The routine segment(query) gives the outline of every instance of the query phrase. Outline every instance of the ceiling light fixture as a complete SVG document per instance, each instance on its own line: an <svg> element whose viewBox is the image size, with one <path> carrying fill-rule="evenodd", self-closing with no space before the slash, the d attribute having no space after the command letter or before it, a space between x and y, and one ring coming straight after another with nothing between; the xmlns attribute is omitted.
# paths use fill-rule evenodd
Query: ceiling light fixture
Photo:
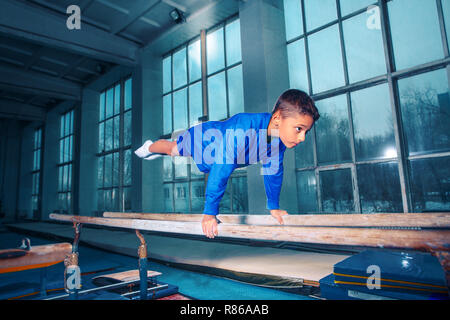
<svg viewBox="0 0 450 320"><path fill-rule="evenodd" d="M186 20L183 14L180 10L176 9L175 9L170 12L170 16L175 23L180 24L186 21Z"/></svg>

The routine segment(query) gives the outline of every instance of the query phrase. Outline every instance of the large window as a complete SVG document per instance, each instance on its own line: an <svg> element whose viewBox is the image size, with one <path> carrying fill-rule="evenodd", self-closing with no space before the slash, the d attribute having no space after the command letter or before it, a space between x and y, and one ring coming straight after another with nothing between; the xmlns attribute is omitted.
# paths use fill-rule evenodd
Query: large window
<svg viewBox="0 0 450 320"><path fill-rule="evenodd" d="M73 210L72 195L72 178L73 156L74 130L73 131L74 115L74 109L60 116L60 127L59 150L58 173L58 211L61 213L72 214Z"/></svg>
<svg viewBox="0 0 450 320"><path fill-rule="evenodd" d="M418 212L450 210L450 142L448 133L450 125L449 77L450 71L448 42L450 31L450 1L393 0L389 1L353 0L284 0L286 30L290 85L309 93L315 100L321 116L307 140L296 149L297 186L299 202L298 209L301 213L324 213Z"/></svg>
<svg viewBox="0 0 450 320"><path fill-rule="evenodd" d="M240 30L239 19L233 18L207 31L204 44L199 36L164 56L162 61L163 67L163 131L162 138L170 138L174 132L178 133L204 121L206 114L208 120L224 120L236 114L244 111L243 102L243 91ZM163 161L164 183L164 200L166 212L194 212L199 213L203 211L205 188L205 178L194 163L190 163L190 159L179 157L173 160L166 156ZM246 182L246 168L235 171L229 180L225 194L221 202L220 213L243 213L248 212L248 204ZM201 49L203 45L206 49L206 59L202 59ZM207 100L203 99L205 86Z"/></svg>
<svg viewBox="0 0 450 320"><path fill-rule="evenodd" d="M106 211L118 211L125 212L131 210L131 201L130 188L132 183L131 174L131 135L132 129L131 125L132 115L132 78L124 79L101 92L99 104L99 119L98 128L99 132L98 155L98 174L97 178L98 196L98 209L99 213Z"/></svg>
<svg viewBox="0 0 450 320"><path fill-rule="evenodd" d="M40 218L40 188L41 166L42 139L42 128L38 128L40 129L35 130L34 134L33 145L33 168L31 173L32 177L31 206L33 214L33 218Z"/></svg>

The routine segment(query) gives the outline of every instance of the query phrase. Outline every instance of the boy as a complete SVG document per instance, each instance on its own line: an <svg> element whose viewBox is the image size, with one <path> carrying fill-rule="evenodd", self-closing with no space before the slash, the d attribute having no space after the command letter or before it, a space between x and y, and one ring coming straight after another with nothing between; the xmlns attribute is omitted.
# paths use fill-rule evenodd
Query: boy
<svg viewBox="0 0 450 320"><path fill-rule="evenodd" d="M205 203L202 222L203 233L209 238L213 238L218 235L218 223L216 217L218 213L219 204L225 191L228 179L234 169L247 166L259 162L263 162L264 182L267 198L267 207L272 215L279 223L283 224L282 216L287 215L287 211L279 209L279 196L281 189L283 177L283 160L285 150L293 148L305 140L307 134L320 116L313 100L303 91L292 89L283 93L278 99L272 113L243 113L237 114L225 121L209 121L195 126L187 130L174 141L160 140L154 142L147 140L142 147L135 151L136 155L147 160L152 160L162 155L179 156L191 156L201 172L209 173L205 195Z"/></svg>

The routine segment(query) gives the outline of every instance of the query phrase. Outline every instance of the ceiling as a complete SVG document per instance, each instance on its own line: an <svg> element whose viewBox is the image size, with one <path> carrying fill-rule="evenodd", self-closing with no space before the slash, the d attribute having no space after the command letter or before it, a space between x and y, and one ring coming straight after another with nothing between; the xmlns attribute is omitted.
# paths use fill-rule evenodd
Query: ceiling
<svg viewBox="0 0 450 320"><path fill-rule="evenodd" d="M140 50L153 46L161 54L198 35L200 30L214 25L238 11L238 0L62 0L0 0L0 100L0 118L15 119L26 121L45 120L45 113L52 108L64 101L81 101L81 89L117 65L136 66ZM69 30L66 26L66 21L70 14L66 14L67 7L74 4L78 5L81 12L81 30ZM186 18L186 22L178 25L172 20L168 13L177 8Z"/></svg>

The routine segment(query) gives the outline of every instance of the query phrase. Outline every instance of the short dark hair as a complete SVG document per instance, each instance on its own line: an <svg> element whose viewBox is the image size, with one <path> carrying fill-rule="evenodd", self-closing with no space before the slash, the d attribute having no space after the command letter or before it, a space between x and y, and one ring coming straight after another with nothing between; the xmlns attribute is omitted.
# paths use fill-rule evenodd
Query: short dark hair
<svg viewBox="0 0 450 320"><path fill-rule="evenodd" d="M312 98L306 93L300 90L294 89L289 89L282 94L278 99L272 112L272 115L279 110L283 119L298 114L303 114L310 115L313 119L315 123L320 117L320 115L318 111Z"/></svg>

